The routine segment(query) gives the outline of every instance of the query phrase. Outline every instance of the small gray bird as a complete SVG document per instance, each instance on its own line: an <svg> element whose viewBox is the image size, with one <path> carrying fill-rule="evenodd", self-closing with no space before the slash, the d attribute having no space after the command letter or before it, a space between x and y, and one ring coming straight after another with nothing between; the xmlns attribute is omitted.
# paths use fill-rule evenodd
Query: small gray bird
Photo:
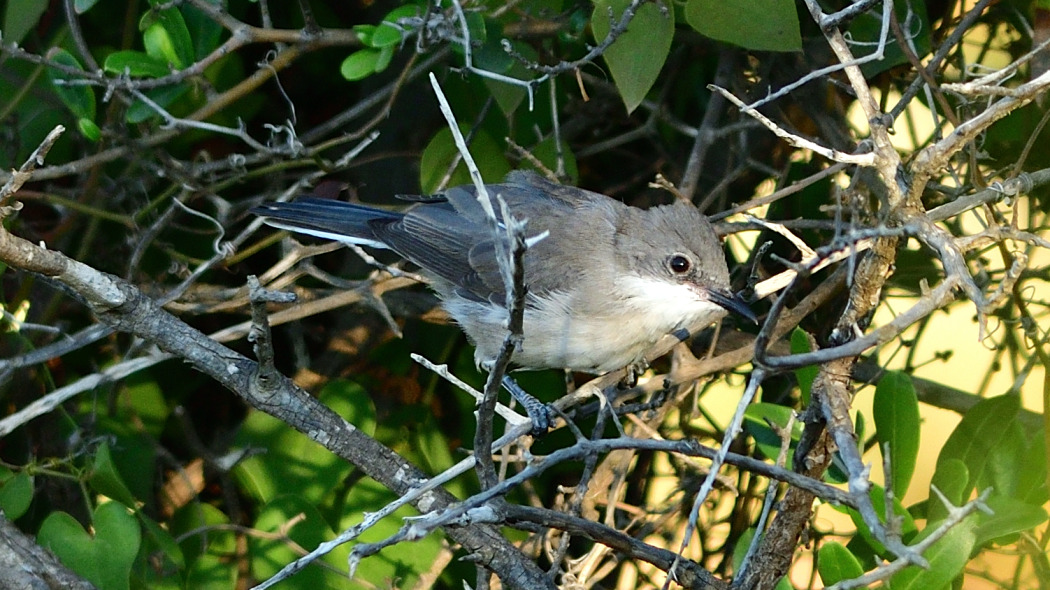
<svg viewBox="0 0 1050 590"><path fill-rule="evenodd" d="M486 187L491 195L501 195L515 219L526 220L526 237L547 236L534 242L524 254L525 303L522 342L511 361L523 369L560 368L600 374L637 363L662 336L690 326L714 323L729 310L753 321L755 317L747 305L729 290L729 273L720 242L706 218L693 205L681 201L644 210L626 205L604 195L551 182L532 172L512 172L503 183ZM348 243L390 249L421 268L446 310L476 346L475 361L481 367L491 367L507 335L508 309L491 224L482 212L473 185L451 188L402 213L342 202L305 197L289 203L269 203L252 210L272 226Z"/></svg>

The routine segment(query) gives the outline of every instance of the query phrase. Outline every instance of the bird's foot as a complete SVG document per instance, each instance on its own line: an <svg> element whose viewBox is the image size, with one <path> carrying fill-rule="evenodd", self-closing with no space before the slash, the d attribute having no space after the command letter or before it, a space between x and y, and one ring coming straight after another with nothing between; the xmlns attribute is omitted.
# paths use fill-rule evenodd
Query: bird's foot
<svg viewBox="0 0 1050 590"><path fill-rule="evenodd" d="M629 365L625 369L625 374L618 384L618 387L622 390L630 389L636 386L638 381L638 376L644 373L649 368L649 364L643 359Z"/></svg>
<svg viewBox="0 0 1050 590"><path fill-rule="evenodd" d="M535 438L547 434L553 422L552 418L553 412L549 406L528 393L509 376L503 376L502 384L525 409L532 424L530 435Z"/></svg>

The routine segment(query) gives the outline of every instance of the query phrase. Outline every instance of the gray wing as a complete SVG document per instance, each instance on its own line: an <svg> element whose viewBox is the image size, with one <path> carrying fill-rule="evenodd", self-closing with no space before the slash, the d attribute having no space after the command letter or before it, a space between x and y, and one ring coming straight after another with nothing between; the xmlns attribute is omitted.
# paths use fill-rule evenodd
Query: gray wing
<svg viewBox="0 0 1050 590"><path fill-rule="evenodd" d="M461 216L448 202L423 205L410 210L397 222L376 227L373 231L378 238L403 257L424 269L446 283L459 286L457 290L465 297L483 301L488 300L491 294L478 275L470 266L470 252L473 246L488 235L487 227L481 226Z"/></svg>
<svg viewBox="0 0 1050 590"><path fill-rule="evenodd" d="M505 289L497 258L491 227L476 198L473 185L450 188L441 195L448 202L424 204L408 211L400 222L374 228L376 235L401 255L457 288L458 294L472 299L502 304L505 299ZM581 212L595 207L608 209L625 206L603 195L548 181L531 172L512 172L505 183L487 186L491 196L501 195L514 216L526 220L526 237L535 237L549 230L550 236L530 247L525 256L525 284L531 296L566 289L575 281L583 265L590 265L592 261L568 259L557 255L557 245L584 235L588 241L612 239L614 227L594 227L602 224L590 223L590 227L582 227L578 220Z"/></svg>
<svg viewBox="0 0 1050 590"><path fill-rule="evenodd" d="M608 202L610 198L604 195L553 182L534 172L525 170L509 172L504 183L487 186L491 198L495 199L495 195L500 194L514 213L520 217L535 217L534 212L547 213L552 208L566 213L591 204ZM476 223L485 223L484 215L477 200L475 187L471 184L448 189L441 196L448 200L460 214ZM494 208L499 216L499 207L494 203Z"/></svg>
<svg viewBox="0 0 1050 590"><path fill-rule="evenodd" d="M608 220L617 216L617 209L626 206L604 195L552 182L532 172L516 171L508 175L506 182L488 187L493 200L498 193L506 202L513 216L526 222L525 234L527 239L548 232L548 237L534 244L525 254L525 282L529 295L540 296L550 292L566 290L578 280L580 274L594 269L601 261L575 256L566 257L560 249L564 244L584 242L597 248L601 242L612 244L615 228ZM469 252L469 265L490 296L501 304L505 298L504 284L488 222L484 221L484 239L477 241ZM458 187L445 194L451 204L464 216L482 216L473 187Z"/></svg>

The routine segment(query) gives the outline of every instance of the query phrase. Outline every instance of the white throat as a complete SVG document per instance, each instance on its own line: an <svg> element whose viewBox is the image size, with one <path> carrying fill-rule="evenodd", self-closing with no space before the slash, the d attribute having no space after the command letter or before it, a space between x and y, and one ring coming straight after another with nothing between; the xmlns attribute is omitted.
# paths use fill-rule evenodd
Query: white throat
<svg viewBox="0 0 1050 590"><path fill-rule="evenodd" d="M637 313L639 321L651 326L655 332L668 333L678 328L687 327L707 318L712 322L726 314L722 307L706 298L701 290L692 285L636 276L626 276L617 281L617 292L625 307Z"/></svg>

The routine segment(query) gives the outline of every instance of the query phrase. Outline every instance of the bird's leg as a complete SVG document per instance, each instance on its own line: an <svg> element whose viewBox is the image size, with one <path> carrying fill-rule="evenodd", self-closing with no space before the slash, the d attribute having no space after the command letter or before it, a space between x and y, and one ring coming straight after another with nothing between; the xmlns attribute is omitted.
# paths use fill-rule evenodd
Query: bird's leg
<svg viewBox="0 0 1050 590"><path fill-rule="evenodd" d="M625 369L625 375L618 385L621 390L631 389L637 385L638 376L648 370L649 364L644 358L629 365Z"/></svg>
<svg viewBox="0 0 1050 590"><path fill-rule="evenodd" d="M502 385L525 409L532 423L531 436L536 437L547 433L551 426L552 421L551 417L552 411L547 405L528 393L509 376L505 374L502 379Z"/></svg>

